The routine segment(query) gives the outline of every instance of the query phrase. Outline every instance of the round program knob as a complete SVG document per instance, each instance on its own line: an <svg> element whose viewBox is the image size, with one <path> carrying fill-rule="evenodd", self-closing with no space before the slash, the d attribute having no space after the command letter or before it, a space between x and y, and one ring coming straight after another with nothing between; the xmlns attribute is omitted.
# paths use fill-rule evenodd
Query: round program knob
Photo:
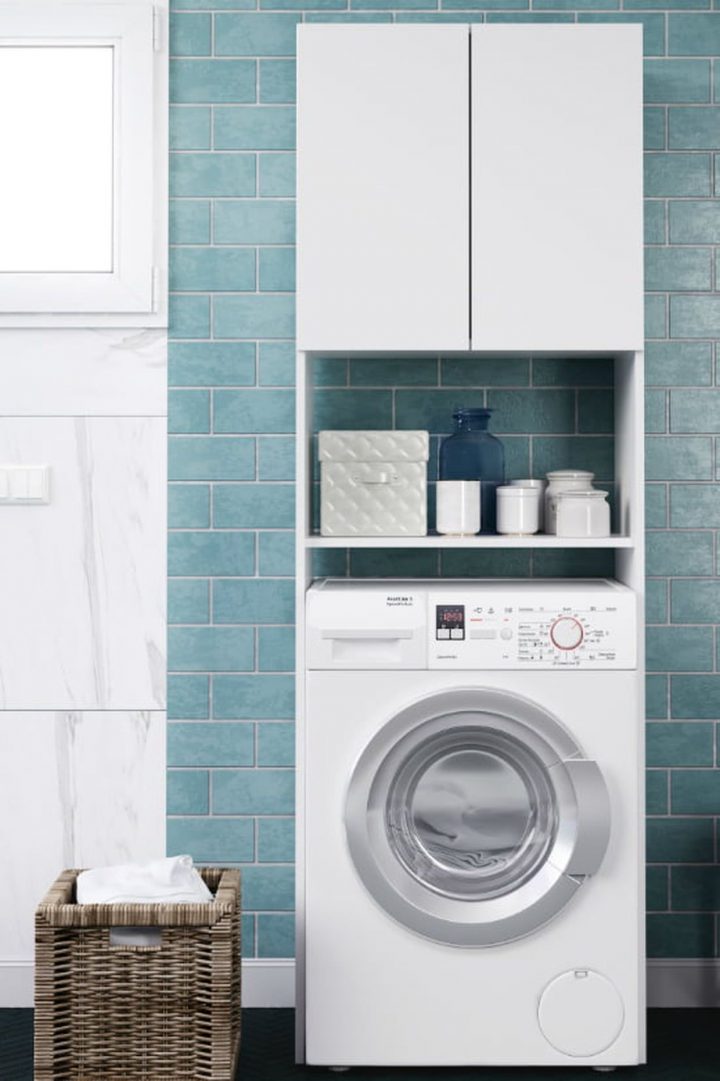
<svg viewBox="0 0 720 1081"><path fill-rule="evenodd" d="M553 643L557 648L564 650L571 650L576 648L581 644L584 634L582 626L578 620L573 617L561 617L554 622L550 630L550 636Z"/></svg>

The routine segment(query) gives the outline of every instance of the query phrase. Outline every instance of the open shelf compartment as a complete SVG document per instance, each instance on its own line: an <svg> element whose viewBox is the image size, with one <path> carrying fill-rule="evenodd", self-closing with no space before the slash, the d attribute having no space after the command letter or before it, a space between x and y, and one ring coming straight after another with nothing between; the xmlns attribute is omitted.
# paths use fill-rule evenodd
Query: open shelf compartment
<svg viewBox="0 0 720 1081"><path fill-rule="evenodd" d="M517 356L464 353L439 356L391 353L384 356L355 354L299 353L297 366L298 474L298 542L300 550L335 549L391 549L395 551L432 549L511 550L616 549L619 572L627 573L627 560L643 545L643 370L641 353ZM613 535L603 538L572 538L541 534L526 536L486 535L455 537L434 534L434 487L439 440L450 431L452 408L462 403L496 408L491 429L505 444L508 477L542 476L551 468L595 468L597 485L608 489L613 510ZM429 496L428 535L417 537L322 537L318 530L319 480L316 431L323 428L425 428L431 432L431 458L428 464ZM522 429L523 415L529 416L529 427Z"/></svg>

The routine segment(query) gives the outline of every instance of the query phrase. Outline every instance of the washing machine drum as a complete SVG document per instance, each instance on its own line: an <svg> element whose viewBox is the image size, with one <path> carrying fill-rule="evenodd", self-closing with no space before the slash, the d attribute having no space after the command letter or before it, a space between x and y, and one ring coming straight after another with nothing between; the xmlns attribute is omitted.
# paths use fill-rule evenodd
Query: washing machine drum
<svg viewBox="0 0 720 1081"><path fill-rule="evenodd" d="M606 786L597 764L584 756L580 747L558 720L536 704L509 693L474 688L454 690L419 700L396 716L370 741L353 771L346 804L346 829L351 856L364 885L387 913L413 931L440 942L458 946L490 946L522 937L542 926L566 905L581 884L600 867L609 838L610 808Z"/></svg>

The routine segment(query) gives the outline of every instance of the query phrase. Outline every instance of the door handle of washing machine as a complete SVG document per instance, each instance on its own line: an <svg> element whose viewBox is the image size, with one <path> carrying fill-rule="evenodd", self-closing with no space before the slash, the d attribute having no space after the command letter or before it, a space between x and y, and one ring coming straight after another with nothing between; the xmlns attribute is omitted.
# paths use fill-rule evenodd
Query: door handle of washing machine
<svg viewBox="0 0 720 1081"><path fill-rule="evenodd" d="M319 633L322 639L369 640L373 639L386 641L390 640L411 639L415 632L411 629L334 629L332 630L323 630Z"/></svg>
<svg viewBox="0 0 720 1081"><path fill-rule="evenodd" d="M609 794L602 772L595 761L588 759L566 759L562 764L570 779L574 790L577 807L577 831L571 855L565 870L566 875L586 876L594 874L600 867L609 842L611 822L611 810Z"/></svg>

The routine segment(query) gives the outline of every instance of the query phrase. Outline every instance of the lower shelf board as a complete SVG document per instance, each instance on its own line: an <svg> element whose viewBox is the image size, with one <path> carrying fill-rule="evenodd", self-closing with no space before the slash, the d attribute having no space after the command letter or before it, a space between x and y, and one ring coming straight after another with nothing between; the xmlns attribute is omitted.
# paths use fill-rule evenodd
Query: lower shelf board
<svg viewBox="0 0 720 1081"><path fill-rule="evenodd" d="M332 537L313 535L306 537L306 547L319 549L354 548L372 548L427 549L437 548L456 549L598 549L634 548L635 538L625 535L615 534L608 537L574 538L541 534L517 536L502 535L450 536L433 534L419 537L392 537L388 536L368 537Z"/></svg>

